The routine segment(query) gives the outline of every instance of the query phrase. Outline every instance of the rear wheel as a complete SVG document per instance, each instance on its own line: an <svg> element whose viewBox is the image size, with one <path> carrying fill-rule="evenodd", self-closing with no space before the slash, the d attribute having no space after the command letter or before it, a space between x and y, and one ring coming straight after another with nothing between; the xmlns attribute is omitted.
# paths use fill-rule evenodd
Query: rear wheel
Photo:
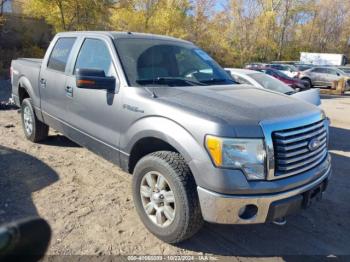
<svg viewBox="0 0 350 262"><path fill-rule="evenodd" d="M164 151L160 151L148 155L142 158L137 164L134 171L133 180L133 196L136 209L142 221L149 231L162 240L169 243L178 243L194 235L201 227L203 223L195 182L189 168L180 154L174 152Z"/></svg>
<svg viewBox="0 0 350 262"><path fill-rule="evenodd" d="M33 108L31 98L27 98L23 100L21 107L22 126L23 126L24 133L27 139L33 142L38 142L43 140L47 138L49 130L49 127L45 124L37 119Z"/></svg>

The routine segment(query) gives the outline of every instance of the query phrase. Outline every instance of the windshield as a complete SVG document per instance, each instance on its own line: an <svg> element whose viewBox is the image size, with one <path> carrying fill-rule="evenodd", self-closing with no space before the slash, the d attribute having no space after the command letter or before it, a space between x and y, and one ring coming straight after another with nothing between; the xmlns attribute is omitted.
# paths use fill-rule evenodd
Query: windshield
<svg viewBox="0 0 350 262"><path fill-rule="evenodd" d="M155 39L132 38L128 39L117 39L116 42L117 51L130 86L162 85L171 86L208 85L226 85L235 83L228 73L222 69L207 53L191 44L178 41L165 40Z"/></svg>
<svg viewBox="0 0 350 262"><path fill-rule="evenodd" d="M279 80L277 79L262 73L253 73L249 74L249 76L259 83L262 86L267 89L278 92L286 94L290 94L294 93L294 90L290 87L285 84Z"/></svg>
<svg viewBox="0 0 350 262"><path fill-rule="evenodd" d="M296 72L294 71L298 71L298 69L293 65L288 65L288 66L290 70Z"/></svg>
<svg viewBox="0 0 350 262"><path fill-rule="evenodd" d="M350 67L348 68L339 68L340 71L342 71L342 73L349 74L350 72Z"/></svg>

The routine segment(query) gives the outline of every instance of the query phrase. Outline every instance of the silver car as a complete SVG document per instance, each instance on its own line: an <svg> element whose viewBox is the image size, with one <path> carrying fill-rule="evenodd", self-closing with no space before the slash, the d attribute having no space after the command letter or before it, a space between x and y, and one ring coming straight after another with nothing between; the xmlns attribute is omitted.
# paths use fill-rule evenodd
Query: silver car
<svg viewBox="0 0 350 262"><path fill-rule="evenodd" d="M330 87L332 86L333 82L342 79L340 78L344 78L347 82L346 86L348 91L349 87L349 77L346 73L341 70L337 68L325 67L314 67L312 68L301 72L299 78L302 80L308 81L311 87L313 86Z"/></svg>
<svg viewBox="0 0 350 262"><path fill-rule="evenodd" d="M345 73L349 76L350 76L350 66L341 66L337 67L337 68Z"/></svg>
<svg viewBox="0 0 350 262"><path fill-rule="evenodd" d="M308 102L317 106L319 106L321 103L320 97L318 89L311 89L301 92L297 92L292 88L281 81L271 76L264 73L252 70L245 69L231 68L225 68L226 71L230 73L233 79L240 84L252 85L257 88L267 89L275 92L282 93L286 95L290 95L295 98Z"/></svg>

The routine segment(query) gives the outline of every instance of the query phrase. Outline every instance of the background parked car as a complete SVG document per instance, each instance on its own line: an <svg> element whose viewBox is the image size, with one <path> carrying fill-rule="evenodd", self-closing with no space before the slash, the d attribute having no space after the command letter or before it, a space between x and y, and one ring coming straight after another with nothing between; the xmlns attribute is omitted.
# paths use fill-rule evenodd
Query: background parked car
<svg viewBox="0 0 350 262"><path fill-rule="evenodd" d="M294 66L296 67L299 72L307 70L313 68L311 67L315 67L313 65L303 64L295 64Z"/></svg>
<svg viewBox="0 0 350 262"><path fill-rule="evenodd" d="M253 68L253 70L259 71L267 74L272 76L272 77L276 78L294 89L297 91L305 90L310 88L309 83L305 81L301 80L297 78L292 78L290 77L278 70L267 67L262 67L264 68Z"/></svg>
<svg viewBox="0 0 350 262"><path fill-rule="evenodd" d="M350 76L350 66L340 66L342 67L337 67L337 68L345 73L349 76Z"/></svg>
<svg viewBox="0 0 350 262"><path fill-rule="evenodd" d="M299 73L298 69L293 65L289 64L269 64L268 67L275 69L279 71L280 71L288 76L293 78L294 77L298 77Z"/></svg>
<svg viewBox="0 0 350 262"><path fill-rule="evenodd" d="M266 63L254 62L248 64L247 65L246 63L245 68L250 69L265 67L269 64Z"/></svg>
<svg viewBox="0 0 350 262"><path fill-rule="evenodd" d="M326 87L331 87L334 81L340 80L341 78L345 78L346 82L346 90L349 90L350 80L349 76L343 71L338 69L339 68L331 67L314 67L312 68L301 72L300 76L299 76L301 80L307 81L310 85L311 87L315 86Z"/></svg>
<svg viewBox="0 0 350 262"><path fill-rule="evenodd" d="M252 85L256 87L270 90L288 95L290 95L294 97L313 104L317 106L321 104L319 93L319 90L313 89L308 90L303 92L297 92L292 88L281 81L269 75L257 71L245 69L227 68L225 70L229 72L235 81L240 84L247 84Z"/></svg>

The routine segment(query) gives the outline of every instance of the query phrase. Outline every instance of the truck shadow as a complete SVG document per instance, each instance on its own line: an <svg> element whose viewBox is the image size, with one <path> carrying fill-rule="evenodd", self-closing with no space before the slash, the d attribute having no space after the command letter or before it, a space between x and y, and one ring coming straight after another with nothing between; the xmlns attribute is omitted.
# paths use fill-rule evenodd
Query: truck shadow
<svg viewBox="0 0 350 262"><path fill-rule="evenodd" d="M0 223L7 223L15 220L32 216L38 216L38 213L32 199L32 193L48 186L57 181L59 178L55 171L38 159L25 153L5 147L0 145L0 190L1 194L0 201Z"/></svg>
<svg viewBox="0 0 350 262"><path fill-rule="evenodd" d="M350 130L331 126L330 128L329 137L329 142L330 140L329 146L329 150L337 150L341 151L350 152Z"/></svg>
<svg viewBox="0 0 350 262"><path fill-rule="evenodd" d="M55 134L57 135L52 135L48 136L46 140L39 142L44 145L45 145L61 147L72 147L70 148L78 147L82 147L71 140L64 136L59 134Z"/></svg>
<svg viewBox="0 0 350 262"><path fill-rule="evenodd" d="M350 196L349 192L350 186L350 180L348 176L350 168L350 155L335 151L331 153L332 158L333 172L328 189L324 196L324 199L298 214L288 217L288 223L284 226L277 226L273 224L249 225L225 225L205 224L204 228L193 238L179 245L179 247L190 250L218 255L245 256L282 256L286 261L293 260L294 255L318 255L322 256L335 255L350 255L349 245L350 241ZM340 128L330 127L330 150L338 150L350 153L350 130ZM297 257L294 257L295 262Z"/></svg>

